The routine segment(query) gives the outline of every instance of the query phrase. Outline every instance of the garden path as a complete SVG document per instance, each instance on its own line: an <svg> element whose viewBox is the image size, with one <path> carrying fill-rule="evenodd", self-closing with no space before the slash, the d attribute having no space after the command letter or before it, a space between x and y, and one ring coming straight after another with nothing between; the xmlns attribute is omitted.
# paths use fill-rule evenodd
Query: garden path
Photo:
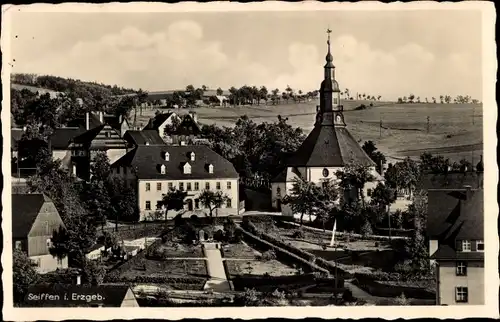
<svg viewBox="0 0 500 322"><path fill-rule="evenodd" d="M208 274L210 278L207 282L204 287L205 290L210 289L217 292L230 291L230 286L228 281L226 275L220 250L216 245L216 243L203 243L203 249L204 253L207 260L207 268Z"/></svg>

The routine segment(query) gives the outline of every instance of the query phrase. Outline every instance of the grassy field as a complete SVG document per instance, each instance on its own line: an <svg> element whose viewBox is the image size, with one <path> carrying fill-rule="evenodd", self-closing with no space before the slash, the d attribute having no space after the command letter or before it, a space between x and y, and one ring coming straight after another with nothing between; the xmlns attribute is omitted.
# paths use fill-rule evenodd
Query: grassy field
<svg viewBox="0 0 500 322"><path fill-rule="evenodd" d="M448 157L453 160L464 158L472 160L474 151L474 163L478 161L483 148L482 105L462 104L439 104L427 103L399 104L391 102L373 102L374 106L370 107L368 101L344 101L345 118L348 128L355 138L361 143L368 140L374 141L379 149L391 158L398 159L408 156L418 158L420 154L426 151ZM315 119L317 101L296 104L285 104L274 106L253 106L214 108L203 107L195 109L201 123L232 126L240 116L246 115L256 122L274 122L278 115L288 117L290 123L303 129L307 133L312 129ZM138 123L145 125L150 117L154 116L155 110L144 110L142 116L138 116ZM354 110L360 103L368 106L366 110ZM427 133L427 117L429 117L429 133ZM384 128L380 131L380 119Z"/></svg>

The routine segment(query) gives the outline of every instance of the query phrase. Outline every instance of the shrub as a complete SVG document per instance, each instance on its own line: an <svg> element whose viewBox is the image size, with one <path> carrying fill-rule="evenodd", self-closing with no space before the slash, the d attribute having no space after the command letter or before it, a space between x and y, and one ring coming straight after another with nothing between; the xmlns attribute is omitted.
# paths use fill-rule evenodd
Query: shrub
<svg viewBox="0 0 500 322"><path fill-rule="evenodd" d="M377 240L374 244L375 247L379 247L379 243Z"/></svg>
<svg viewBox="0 0 500 322"><path fill-rule="evenodd" d="M299 230L294 231L292 235L293 238L298 239L303 239L305 234L304 234L303 230L299 229Z"/></svg>
<svg viewBox="0 0 500 322"><path fill-rule="evenodd" d="M403 292L401 295L395 298L394 303L395 305L406 306L410 305L410 301L408 300L404 294Z"/></svg>
<svg viewBox="0 0 500 322"><path fill-rule="evenodd" d="M345 302L354 302L356 300L353 295L351 290L349 289L347 289L343 292L342 297L342 301Z"/></svg>
<svg viewBox="0 0 500 322"><path fill-rule="evenodd" d="M373 233L372 227L370 223L367 221L365 221L365 222L361 228L360 233L364 236L372 235Z"/></svg>
<svg viewBox="0 0 500 322"><path fill-rule="evenodd" d="M277 256L274 250L271 249L263 253L261 257L263 261L264 260L267 261L271 260L275 260L277 257Z"/></svg>

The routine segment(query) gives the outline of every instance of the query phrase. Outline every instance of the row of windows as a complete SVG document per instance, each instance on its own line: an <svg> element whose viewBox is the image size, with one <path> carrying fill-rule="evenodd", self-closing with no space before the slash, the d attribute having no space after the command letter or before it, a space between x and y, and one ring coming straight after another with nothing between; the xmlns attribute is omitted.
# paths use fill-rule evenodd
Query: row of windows
<svg viewBox="0 0 500 322"><path fill-rule="evenodd" d="M185 186L183 182L179 182L179 190L184 191L185 187L187 191L198 191L200 190L200 186L199 182L194 182L194 188L192 182L187 182ZM163 187L164 187L162 183L163 182L157 182L156 186L156 190L158 191L162 191ZM231 180L226 182L226 187L228 190L232 189L232 184ZM151 183L146 183L145 186L145 190L150 192L151 188ZM168 182L167 186L168 190L170 190L174 188L173 182ZM211 186L210 182L205 182L205 190L210 190ZM221 189L221 182L216 182L216 189L219 190Z"/></svg>
<svg viewBox="0 0 500 322"><path fill-rule="evenodd" d="M200 204L201 206L199 199L194 199L194 209L201 209ZM145 210L151 210L151 201L147 200L146 202L145 200ZM226 208L231 208L232 206L232 202L230 198L229 197L226 201ZM162 209L161 200L158 200L156 204L156 210L160 210ZM188 202L192 202L191 199L188 199Z"/></svg>
<svg viewBox="0 0 500 322"><path fill-rule="evenodd" d="M469 240L462 240L461 243L463 252L470 252L472 249L472 242ZM475 241L474 241L476 245L476 250L480 252L483 252L484 250L484 241L482 240L477 240Z"/></svg>

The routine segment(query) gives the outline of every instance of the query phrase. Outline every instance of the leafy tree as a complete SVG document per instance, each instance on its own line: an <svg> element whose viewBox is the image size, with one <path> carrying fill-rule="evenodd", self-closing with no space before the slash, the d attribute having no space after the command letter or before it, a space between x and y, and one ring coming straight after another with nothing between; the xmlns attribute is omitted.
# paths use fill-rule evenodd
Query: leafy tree
<svg viewBox="0 0 500 322"><path fill-rule="evenodd" d="M386 163L386 159L384 155L379 151L378 151L376 146L374 142L372 141L365 141L362 147L362 148L373 161L375 162L377 171L381 174L382 170L381 166Z"/></svg>
<svg viewBox="0 0 500 322"><path fill-rule="evenodd" d="M386 182L390 187L399 191L403 189L407 190L410 196L420 179L421 169L417 163L409 158L407 158L402 161L400 161L393 165L390 165L384 175Z"/></svg>
<svg viewBox="0 0 500 322"><path fill-rule="evenodd" d="M202 205L209 210L209 214L210 218L213 218L213 214L214 210L215 210L222 207L229 199L229 197L225 195L220 191L214 192L210 190L204 190L198 197L201 204Z"/></svg>
<svg viewBox="0 0 500 322"><path fill-rule="evenodd" d="M364 192L363 192L365 184L374 180L369 167L357 163L353 163L345 166L343 170L338 170L336 173L337 178L340 180L340 186L348 191L355 189L356 193L356 198L358 202L361 201L361 203L364 207L365 201Z"/></svg>
<svg viewBox="0 0 500 322"><path fill-rule="evenodd" d="M167 219L168 211L172 210L177 211L183 210L185 203L185 199L187 195L187 192L179 189L171 188L167 193L163 195L162 200L157 205L165 207L165 222Z"/></svg>
<svg viewBox="0 0 500 322"><path fill-rule="evenodd" d="M30 285L36 284L39 281L40 277L34 267L32 262L26 254L22 251L16 248L13 252L13 299L14 303L18 304L23 302L25 296Z"/></svg>
<svg viewBox="0 0 500 322"><path fill-rule="evenodd" d="M314 209L314 203L315 199L313 197L316 186L314 183L304 181L296 177L293 181L293 185L290 193L285 196L282 201L284 205L288 205L291 207L293 214L300 214L300 225L303 226L303 219L304 215L312 216Z"/></svg>
<svg viewBox="0 0 500 322"><path fill-rule="evenodd" d="M80 191L74 177L62 168L59 160L53 161L47 151L40 153L39 160L37 167L37 174L29 178L28 183L29 189L34 192L36 191L41 192L48 196L54 203L66 227L66 232L63 237L56 240L53 239L54 251L60 257L69 256L70 262L74 261L75 265L79 265L87 249L94 244L96 233L96 224L94 218L88 214L80 198Z"/></svg>
<svg viewBox="0 0 500 322"><path fill-rule="evenodd" d="M85 282L85 284L92 285L100 285L103 283L105 275L106 275L106 271L104 267L96 262L96 261L86 259L83 263L83 279Z"/></svg>
<svg viewBox="0 0 500 322"><path fill-rule="evenodd" d="M409 205L407 212L408 216L413 220L413 234L410 239L408 239L405 247L407 256L408 256L412 270L416 274L426 274L429 270L429 256L425 234L427 207L427 196L424 191L420 191L414 195L412 204Z"/></svg>
<svg viewBox="0 0 500 322"><path fill-rule="evenodd" d="M223 91L222 88L219 87L216 92L218 96L219 96L223 95Z"/></svg>

